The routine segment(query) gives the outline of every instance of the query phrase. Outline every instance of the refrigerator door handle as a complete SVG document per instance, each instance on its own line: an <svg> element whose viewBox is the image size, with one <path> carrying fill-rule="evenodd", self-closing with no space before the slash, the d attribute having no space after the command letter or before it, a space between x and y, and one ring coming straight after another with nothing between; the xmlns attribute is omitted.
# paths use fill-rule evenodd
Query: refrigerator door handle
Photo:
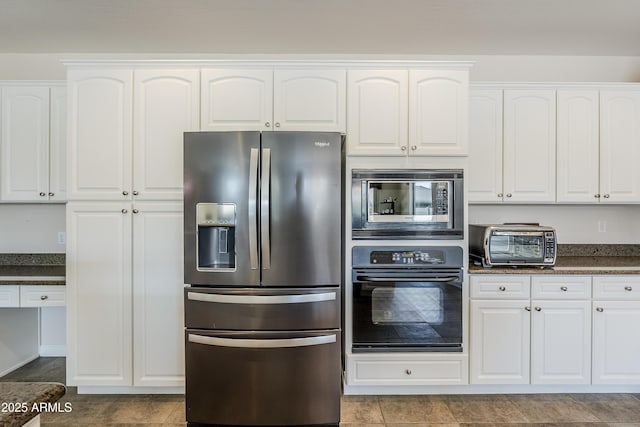
<svg viewBox="0 0 640 427"><path fill-rule="evenodd" d="M246 339L226 338L212 337L193 334L188 334L188 341L194 343L202 344L211 346L243 348L281 348L302 347L327 344L335 343L337 339L335 334L301 338L273 339Z"/></svg>
<svg viewBox="0 0 640 427"><path fill-rule="evenodd" d="M266 270L270 269L270 189L271 167L271 150L268 148L262 148L262 155L261 200L261 242L262 264L262 268Z"/></svg>
<svg viewBox="0 0 640 427"><path fill-rule="evenodd" d="M337 297L336 292L331 292L295 295L238 295L201 293L195 292L187 292L187 300L206 302L234 304L289 304L308 303L330 301L335 301Z"/></svg>
<svg viewBox="0 0 640 427"><path fill-rule="evenodd" d="M250 153L249 180L249 196L248 201L249 221L249 225L248 229L249 233L249 244L250 266L252 270L258 269L258 250L257 219L257 197L258 175L258 158L259 152L258 148L251 148Z"/></svg>

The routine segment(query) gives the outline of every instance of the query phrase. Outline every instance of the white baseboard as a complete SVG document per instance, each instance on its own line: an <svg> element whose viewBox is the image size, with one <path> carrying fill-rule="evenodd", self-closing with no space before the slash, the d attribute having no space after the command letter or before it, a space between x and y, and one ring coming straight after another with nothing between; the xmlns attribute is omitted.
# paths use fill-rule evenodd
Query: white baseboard
<svg viewBox="0 0 640 427"><path fill-rule="evenodd" d="M31 356L24 360L10 367L9 367L2 371L0 371L0 377L2 377L19 368L31 362L39 357L39 356L40 355L36 354L32 356Z"/></svg>
<svg viewBox="0 0 640 427"><path fill-rule="evenodd" d="M39 353L40 357L62 357L66 356L66 345L40 345L39 349Z"/></svg>
<svg viewBox="0 0 640 427"><path fill-rule="evenodd" d="M77 386L77 393L80 394L185 394L185 387L140 387L118 386Z"/></svg>

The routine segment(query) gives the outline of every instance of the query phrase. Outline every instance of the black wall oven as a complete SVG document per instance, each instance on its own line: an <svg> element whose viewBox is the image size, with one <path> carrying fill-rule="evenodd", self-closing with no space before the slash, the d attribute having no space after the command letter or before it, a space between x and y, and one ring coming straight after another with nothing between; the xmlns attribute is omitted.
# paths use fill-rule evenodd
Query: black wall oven
<svg viewBox="0 0 640 427"><path fill-rule="evenodd" d="M353 289L352 352L433 351L462 352L463 275L462 271L463 249L455 246L429 247L386 247L359 246L353 248L352 257L353 261L352 278Z"/></svg>
<svg viewBox="0 0 640 427"><path fill-rule="evenodd" d="M352 170L352 238L357 239L392 239L396 238L429 239L462 239L464 226L463 183L463 170Z"/></svg>

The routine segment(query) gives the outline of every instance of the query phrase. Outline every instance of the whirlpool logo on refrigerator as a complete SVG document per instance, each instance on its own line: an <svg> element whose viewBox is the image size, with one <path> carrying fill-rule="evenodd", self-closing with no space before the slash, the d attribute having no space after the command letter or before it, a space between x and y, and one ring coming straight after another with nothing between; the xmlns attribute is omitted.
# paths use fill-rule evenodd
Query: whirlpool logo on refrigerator
<svg viewBox="0 0 640 427"><path fill-rule="evenodd" d="M330 142L326 141L315 141L314 144L317 147L322 148L326 148L330 146L331 145Z"/></svg>

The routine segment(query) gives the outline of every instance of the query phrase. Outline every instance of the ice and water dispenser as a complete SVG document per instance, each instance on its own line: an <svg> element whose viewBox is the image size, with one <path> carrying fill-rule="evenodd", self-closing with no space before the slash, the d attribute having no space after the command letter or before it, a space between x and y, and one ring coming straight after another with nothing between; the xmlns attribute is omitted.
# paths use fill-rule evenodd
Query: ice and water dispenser
<svg viewBox="0 0 640 427"><path fill-rule="evenodd" d="M197 270L201 271L220 270L234 270L236 266L235 241L236 225L236 205L232 203L199 203L196 205L197 227Z"/></svg>

